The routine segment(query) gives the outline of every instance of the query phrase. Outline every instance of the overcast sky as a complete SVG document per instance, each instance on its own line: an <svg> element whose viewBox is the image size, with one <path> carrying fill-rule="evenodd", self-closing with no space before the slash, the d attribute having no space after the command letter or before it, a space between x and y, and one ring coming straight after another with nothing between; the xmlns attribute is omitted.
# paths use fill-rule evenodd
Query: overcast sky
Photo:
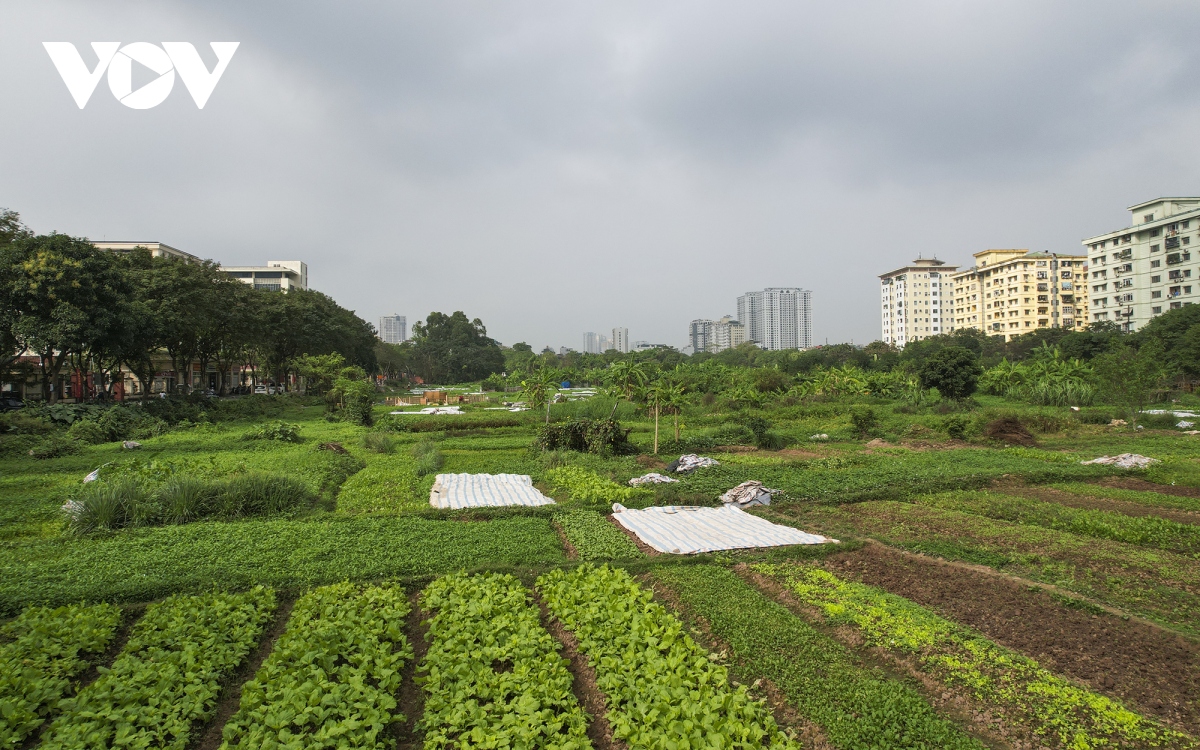
<svg viewBox="0 0 1200 750"><path fill-rule="evenodd" d="M226 264L264 264L269 258L306 260L311 284L371 321L396 312L414 322L434 310L479 316L499 341L581 348L581 333L628 326L632 339L683 346L690 319L734 314L738 294L772 285L813 289L814 338L863 343L880 337L877 276L922 254L969 266L971 253L995 246L1075 253L1082 238L1127 225L1127 206L1163 195L1200 195L1199 3L1193 2L675 2L44 2L0 1L0 204L18 211L32 228L100 239L160 241ZM115 99L103 78L85 109L78 109L42 45L44 41L73 41L92 67L91 41L191 41L212 67L211 40L241 44L203 111L180 83L156 109L130 110ZM154 76L135 69L134 88Z"/></svg>

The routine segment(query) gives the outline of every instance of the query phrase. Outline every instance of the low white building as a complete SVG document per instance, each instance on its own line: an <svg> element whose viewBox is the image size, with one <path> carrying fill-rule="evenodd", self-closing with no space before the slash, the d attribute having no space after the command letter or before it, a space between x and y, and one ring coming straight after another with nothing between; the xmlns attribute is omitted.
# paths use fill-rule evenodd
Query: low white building
<svg viewBox="0 0 1200 750"><path fill-rule="evenodd" d="M258 290L287 292L295 289L308 290L307 267L305 262L294 260L269 260L265 266L221 266L222 270L231 277L238 279Z"/></svg>

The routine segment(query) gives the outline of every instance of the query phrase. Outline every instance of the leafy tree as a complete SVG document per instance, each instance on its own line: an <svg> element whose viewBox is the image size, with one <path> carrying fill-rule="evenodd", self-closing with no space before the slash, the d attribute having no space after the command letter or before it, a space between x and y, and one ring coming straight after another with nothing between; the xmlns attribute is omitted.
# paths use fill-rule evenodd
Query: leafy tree
<svg viewBox="0 0 1200 750"><path fill-rule="evenodd" d="M463 383L482 379L505 368L505 358L499 344L487 335L487 330L480 319L469 320L461 310L449 315L432 311L424 322L418 322L413 326L412 347L412 364L417 373L427 383Z"/></svg>
<svg viewBox="0 0 1200 750"><path fill-rule="evenodd" d="M340 375L346 364L345 359L339 352L321 355L302 355L295 360L294 367L298 374L305 379L306 390L316 395L322 395L326 393L333 387L333 383Z"/></svg>
<svg viewBox="0 0 1200 750"><path fill-rule="evenodd" d="M1134 336L1141 342L1156 341L1160 345L1166 362L1171 369L1189 377L1200 377L1200 360L1195 356L1196 350L1194 346L1188 346L1187 342L1193 341L1200 336L1200 305L1184 305L1154 318Z"/></svg>
<svg viewBox="0 0 1200 750"><path fill-rule="evenodd" d="M545 423L549 425L550 404L557 389L558 375L553 369L542 367L532 371L525 379L521 380L521 396L535 409L545 408Z"/></svg>
<svg viewBox="0 0 1200 750"><path fill-rule="evenodd" d="M326 396L330 409L344 420L362 426L373 426L373 408L375 397L375 390L364 370L356 366L350 366L342 369Z"/></svg>
<svg viewBox="0 0 1200 750"><path fill-rule="evenodd" d="M1165 361L1165 353L1161 342L1156 339L1150 339L1137 348L1126 342L1119 342L1108 352L1095 358L1092 363L1100 389L1100 396L1108 401L1125 407L1131 423L1135 422L1141 412L1163 388L1170 371Z"/></svg>
<svg viewBox="0 0 1200 750"><path fill-rule="evenodd" d="M936 388L943 397L956 400L963 400L975 392L978 379L983 371L976 353L964 347L958 346L945 346L934 353L919 366L918 374L923 388Z"/></svg>
<svg viewBox="0 0 1200 750"><path fill-rule="evenodd" d="M630 401L637 389L645 385L648 379L647 371L644 365L631 359L625 359L612 364L607 372L610 391L617 399L610 414L609 419L613 419L621 399Z"/></svg>

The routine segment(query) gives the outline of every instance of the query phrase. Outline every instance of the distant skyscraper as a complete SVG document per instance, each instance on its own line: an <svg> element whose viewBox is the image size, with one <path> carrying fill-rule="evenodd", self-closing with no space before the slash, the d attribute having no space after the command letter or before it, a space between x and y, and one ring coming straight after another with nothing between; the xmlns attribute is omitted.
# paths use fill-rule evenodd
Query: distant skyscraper
<svg viewBox="0 0 1200 750"><path fill-rule="evenodd" d="M612 328L612 340L611 347L621 353L627 353L630 351L629 328Z"/></svg>
<svg viewBox="0 0 1200 750"><path fill-rule="evenodd" d="M612 348L611 342L609 336L599 335L599 352L603 353Z"/></svg>
<svg viewBox="0 0 1200 750"><path fill-rule="evenodd" d="M707 351L713 353L736 347L746 340L746 329L744 325L730 316L725 316L719 320L698 319L691 322L689 331L692 353Z"/></svg>
<svg viewBox="0 0 1200 750"><path fill-rule="evenodd" d="M393 315L389 316L384 316L379 319L379 337L383 342L391 344L398 344L404 342L407 338L407 330L406 317L399 315Z"/></svg>
<svg viewBox="0 0 1200 750"><path fill-rule="evenodd" d="M591 354L597 354L602 353L601 340L605 338L593 332L587 332L583 334L583 352Z"/></svg>
<svg viewBox="0 0 1200 750"><path fill-rule="evenodd" d="M762 291L749 292L737 298L738 320L745 325L746 340L752 341L762 348L771 350L804 349L812 346L811 322L811 292L800 288L768 288Z"/></svg>

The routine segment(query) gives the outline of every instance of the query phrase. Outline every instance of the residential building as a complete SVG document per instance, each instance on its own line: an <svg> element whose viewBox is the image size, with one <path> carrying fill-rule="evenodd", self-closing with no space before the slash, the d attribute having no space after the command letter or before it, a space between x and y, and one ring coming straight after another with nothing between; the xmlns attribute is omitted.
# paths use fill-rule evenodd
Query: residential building
<svg viewBox="0 0 1200 750"><path fill-rule="evenodd" d="M975 328L990 335L1003 336L1006 341L1040 328L1063 328L1080 331L1088 324L1086 279L1087 257L1080 255L1033 252L1026 249L990 249L974 254L976 265L950 275L952 290L941 298L950 297L950 308L943 310L943 323L949 320L951 327L943 327L943 331L959 328Z"/></svg>
<svg viewBox="0 0 1200 750"><path fill-rule="evenodd" d="M399 344L407 340L407 325L405 316L397 315L384 316L379 319L379 326L378 333L379 337L383 342L391 344Z"/></svg>
<svg viewBox="0 0 1200 750"><path fill-rule="evenodd" d="M612 348L611 340L608 336L600 335L599 338L599 353L603 353L607 351Z"/></svg>
<svg viewBox="0 0 1200 750"><path fill-rule="evenodd" d="M1200 243L1200 197L1157 198L1128 208L1132 215L1130 226L1082 240L1089 257L1089 264L1090 322L1112 321L1126 331L1138 330L1154 317L1170 309L1200 302L1200 265L1191 245Z"/></svg>
<svg viewBox="0 0 1200 750"><path fill-rule="evenodd" d="M120 253L127 253L139 247L147 249L153 257L170 257L191 262L197 262L201 260L196 256L159 242L93 241L93 246L99 249Z"/></svg>
<svg viewBox="0 0 1200 750"><path fill-rule="evenodd" d="M745 326L728 315L718 320L698 319L691 322L689 330L689 338L693 352L705 351L714 353L738 346L746 340Z"/></svg>
<svg viewBox="0 0 1200 750"><path fill-rule="evenodd" d="M583 334L583 352L591 354L600 354L605 351L608 337L592 332L587 332Z"/></svg>
<svg viewBox="0 0 1200 750"><path fill-rule="evenodd" d="M629 328L613 328L612 333L611 348L621 353L627 353L631 350L629 338Z"/></svg>
<svg viewBox="0 0 1200 750"><path fill-rule="evenodd" d="M768 288L761 291L748 292L737 299L737 320L745 326L746 340L754 342L761 348L771 350L794 349L805 349L812 346L811 320L811 292L800 288Z"/></svg>
<svg viewBox="0 0 1200 750"><path fill-rule="evenodd" d="M909 265L881 275L882 340L899 348L903 347L909 342L952 331L954 327L953 313L949 308L952 297L952 282L950 276L957 268L935 258L918 258Z"/></svg>
<svg viewBox="0 0 1200 750"><path fill-rule="evenodd" d="M266 266L222 266L221 270L233 278L238 279L258 290L287 292L294 289L307 290L307 264L301 261L286 261L269 260Z"/></svg>

